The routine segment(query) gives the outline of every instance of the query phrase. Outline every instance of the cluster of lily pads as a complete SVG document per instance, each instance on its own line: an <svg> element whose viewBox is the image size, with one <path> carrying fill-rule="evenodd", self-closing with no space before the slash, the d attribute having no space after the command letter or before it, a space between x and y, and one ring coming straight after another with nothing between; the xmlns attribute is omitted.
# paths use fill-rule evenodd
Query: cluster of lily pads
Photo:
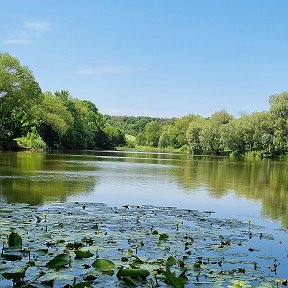
<svg viewBox="0 0 288 288"><path fill-rule="evenodd" d="M250 245L258 241L273 241L273 235L266 233L261 226L233 219L226 220L213 218L211 211L200 212L195 210L179 209L172 207L136 206L110 207L101 203L69 203L38 207L21 204L3 204L0 210L0 240L2 246L0 260L0 287L68 288L101 287L199 287L230 287L234 288L249 287L278 287L287 286L287 280L278 278L280 262L276 257L261 254L261 249Z"/></svg>

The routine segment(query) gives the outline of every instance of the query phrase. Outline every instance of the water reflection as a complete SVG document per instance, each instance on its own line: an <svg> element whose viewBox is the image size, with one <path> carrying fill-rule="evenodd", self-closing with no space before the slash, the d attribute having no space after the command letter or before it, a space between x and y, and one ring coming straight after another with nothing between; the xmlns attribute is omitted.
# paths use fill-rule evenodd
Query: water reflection
<svg viewBox="0 0 288 288"><path fill-rule="evenodd" d="M155 153L117 152L104 151L100 152L91 151L63 153L0 153L0 201L11 203L23 202L33 204L42 204L48 201L59 201L64 202L71 197L77 200L84 196L87 201L111 200L122 197L123 202L131 200L132 197L137 198L139 204L144 203L147 199L158 198L161 205L170 205L174 198L177 206L177 198L188 197L197 194L199 198L204 197L203 191L208 194L208 201L226 199L222 204L226 207L233 204L237 208L237 203L231 203L238 197L244 197L248 202L256 201L261 202L261 213L273 219L281 220L284 227L288 227L288 161L262 160L232 160L228 158L214 157L193 157L188 155ZM247 211L253 206L247 205ZM232 197L227 201L227 195Z"/></svg>
<svg viewBox="0 0 288 288"><path fill-rule="evenodd" d="M274 219L280 219L285 227L288 227L288 211L287 207L288 199L288 165L287 161L277 161L268 159L256 160L240 160L236 161L226 158L199 158L195 157L188 161L183 162L179 169L173 171L178 177L179 183L187 193L192 193L201 186L205 186L210 196L220 198L226 195L232 191L237 195L245 197L247 199L260 200L262 204L262 213Z"/></svg>
<svg viewBox="0 0 288 288"><path fill-rule="evenodd" d="M97 181L93 171L97 170L97 166L89 165L83 161L74 161L73 158L66 159L56 154L34 153L23 152L19 153L0 153L0 200L9 203L15 203L42 204L48 201L58 201L65 202L68 195L80 193L91 192L96 185Z"/></svg>

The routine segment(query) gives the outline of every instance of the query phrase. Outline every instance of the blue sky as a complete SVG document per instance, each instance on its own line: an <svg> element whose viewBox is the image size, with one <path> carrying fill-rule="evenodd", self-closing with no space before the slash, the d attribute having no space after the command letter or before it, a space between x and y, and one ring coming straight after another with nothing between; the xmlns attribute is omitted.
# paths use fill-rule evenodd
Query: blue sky
<svg viewBox="0 0 288 288"><path fill-rule="evenodd" d="M288 0L282 0L177 0L48 0L10 0L1 2L0 33L0 51L9 53L19 59L21 63L32 70L43 91L68 90L72 96L81 99L88 99L95 103L101 113L116 115L142 115L164 117L178 117L192 113L208 116L217 111L224 109L237 117L242 113L250 113L269 109L269 95L288 90Z"/></svg>

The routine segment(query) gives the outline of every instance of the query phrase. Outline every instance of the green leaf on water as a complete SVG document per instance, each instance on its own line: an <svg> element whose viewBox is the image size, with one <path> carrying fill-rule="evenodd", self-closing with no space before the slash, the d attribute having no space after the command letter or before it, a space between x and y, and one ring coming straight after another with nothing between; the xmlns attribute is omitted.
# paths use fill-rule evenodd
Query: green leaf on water
<svg viewBox="0 0 288 288"><path fill-rule="evenodd" d="M169 285L170 284L172 287L177 288L184 288L184 283L179 279L175 276L176 275L168 271L164 271L163 273Z"/></svg>
<svg viewBox="0 0 288 288"><path fill-rule="evenodd" d="M171 266L175 265L177 263L175 258L173 256L169 256L166 262L166 270L169 270Z"/></svg>
<svg viewBox="0 0 288 288"><path fill-rule="evenodd" d="M133 277L138 277L142 279L144 278L145 280L150 274L150 272L148 270L144 269L123 269L123 267L121 267L118 271L116 276L119 278L126 276Z"/></svg>
<svg viewBox="0 0 288 288"><path fill-rule="evenodd" d="M159 240L167 240L169 237L169 235L165 233L161 233L159 236Z"/></svg>
<svg viewBox="0 0 288 288"><path fill-rule="evenodd" d="M114 269L115 268L115 264L111 261L106 259L98 259L92 263L92 265L94 268L104 272L106 271L110 271Z"/></svg>
<svg viewBox="0 0 288 288"><path fill-rule="evenodd" d="M11 261L15 261L22 260L22 256L17 254L3 254L5 253L1 254L1 257L6 260Z"/></svg>
<svg viewBox="0 0 288 288"><path fill-rule="evenodd" d="M178 279L184 283L184 284L188 284L189 283L189 279L188 278L185 274L187 270L187 268L185 268L178 277Z"/></svg>
<svg viewBox="0 0 288 288"><path fill-rule="evenodd" d="M15 232L11 232L8 238L8 245L11 249L11 247L15 247L22 248L22 239L20 235Z"/></svg>
<svg viewBox="0 0 288 288"><path fill-rule="evenodd" d="M77 259L88 258L89 258L95 255L89 251L90 250L86 251L77 250L73 252L77 255L76 256L75 258Z"/></svg>
<svg viewBox="0 0 288 288"><path fill-rule="evenodd" d="M64 267L70 263L71 261L70 256L66 254L60 254L56 256L53 259L48 262L47 261L46 267L51 268L60 268Z"/></svg>
<svg viewBox="0 0 288 288"><path fill-rule="evenodd" d="M5 279L9 280L13 279L14 280L19 280L23 278L24 278L26 271L29 266L27 263L24 267L9 267L1 269L0 268L0 273Z"/></svg>
<svg viewBox="0 0 288 288"><path fill-rule="evenodd" d="M133 286L136 287L137 285L137 283L129 276L123 276L122 279L125 283L131 285L129 286Z"/></svg>

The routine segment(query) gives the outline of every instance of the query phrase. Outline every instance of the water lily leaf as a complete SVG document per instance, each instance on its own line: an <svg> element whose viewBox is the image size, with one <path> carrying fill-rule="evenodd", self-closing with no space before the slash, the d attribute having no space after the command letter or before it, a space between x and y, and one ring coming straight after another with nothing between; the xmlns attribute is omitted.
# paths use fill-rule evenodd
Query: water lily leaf
<svg viewBox="0 0 288 288"><path fill-rule="evenodd" d="M56 256L53 259L48 262L47 262L46 266L49 268L59 268L64 267L70 263L71 261L70 256L66 254L60 254Z"/></svg>
<svg viewBox="0 0 288 288"><path fill-rule="evenodd" d="M77 250L73 252L77 255L76 256L75 258L77 259L88 258L89 258L95 255L89 251L90 250L86 251Z"/></svg>
<svg viewBox="0 0 288 288"><path fill-rule="evenodd" d="M8 238L8 243L9 247L17 247L22 248L22 239L20 235L15 232L11 232Z"/></svg>
<svg viewBox="0 0 288 288"><path fill-rule="evenodd" d="M187 268L185 268L178 277L179 280L181 281L185 284L189 283L189 279L188 278L185 274L187 272Z"/></svg>
<svg viewBox="0 0 288 288"><path fill-rule="evenodd" d="M245 275L246 269L244 268L238 268L238 272L240 273L244 273Z"/></svg>
<svg viewBox="0 0 288 288"><path fill-rule="evenodd" d="M184 274L181 273L178 277L178 278L182 283L187 284L189 283L189 281L188 277Z"/></svg>
<svg viewBox="0 0 288 288"><path fill-rule="evenodd" d="M161 233L159 236L159 240L167 240L169 237L170 236L166 233Z"/></svg>
<svg viewBox="0 0 288 288"><path fill-rule="evenodd" d="M93 283L93 281L86 281L84 282L78 283L75 285L71 287L73 288L87 288L91 287L91 286Z"/></svg>
<svg viewBox="0 0 288 288"><path fill-rule="evenodd" d="M89 252L94 251L100 251L104 249L99 246L96 246L92 245L94 246L83 247L82 246L81 251L85 252L83 251L91 251Z"/></svg>
<svg viewBox="0 0 288 288"><path fill-rule="evenodd" d="M24 267L9 267L0 269L0 273L5 279L9 280L13 279L15 280L19 280L23 278L24 278L26 271L29 265L26 264Z"/></svg>
<svg viewBox="0 0 288 288"><path fill-rule="evenodd" d="M67 243L66 246L67 249L72 249L70 250L74 249L78 250L78 249L83 247L83 243L81 242L77 242L73 243Z"/></svg>
<svg viewBox="0 0 288 288"><path fill-rule="evenodd" d="M173 256L169 256L166 262L166 270L169 271L170 271L170 267L176 264L177 263L175 258Z"/></svg>
<svg viewBox="0 0 288 288"><path fill-rule="evenodd" d="M144 269L123 269L123 267L121 267L118 271L116 276L119 278L126 276L134 277L138 277L142 279L144 278L145 280L150 274L150 272L148 270Z"/></svg>
<svg viewBox="0 0 288 288"><path fill-rule="evenodd" d="M100 270L101 271L110 271L114 269L115 268L115 264L111 261L106 259L98 259L92 263L92 266L96 269Z"/></svg>
<svg viewBox="0 0 288 288"><path fill-rule="evenodd" d="M130 256L134 254L133 250L129 248L127 251L128 255Z"/></svg>
<svg viewBox="0 0 288 288"><path fill-rule="evenodd" d="M83 277L85 278L82 278L86 281L94 281L97 277L98 276L91 274L89 274Z"/></svg>
<svg viewBox="0 0 288 288"><path fill-rule="evenodd" d="M11 261L15 261L22 260L22 256L18 254L8 254L4 253L0 255L2 256L1 257L5 259L6 260Z"/></svg>
<svg viewBox="0 0 288 288"><path fill-rule="evenodd" d="M141 257L140 257L136 255L132 255L133 259L134 257L133 264L137 264L135 265L140 264L141 264L145 263L148 259Z"/></svg>
<svg viewBox="0 0 288 288"><path fill-rule="evenodd" d="M137 285L136 281L135 281L129 276L123 276L122 279L125 283L131 285L135 287L137 287Z"/></svg>
<svg viewBox="0 0 288 288"><path fill-rule="evenodd" d="M175 276L176 275L168 271L164 271L163 273L169 285L170 284L172 287L177 288L184 288L184 283L179 279Z"/></svg>

